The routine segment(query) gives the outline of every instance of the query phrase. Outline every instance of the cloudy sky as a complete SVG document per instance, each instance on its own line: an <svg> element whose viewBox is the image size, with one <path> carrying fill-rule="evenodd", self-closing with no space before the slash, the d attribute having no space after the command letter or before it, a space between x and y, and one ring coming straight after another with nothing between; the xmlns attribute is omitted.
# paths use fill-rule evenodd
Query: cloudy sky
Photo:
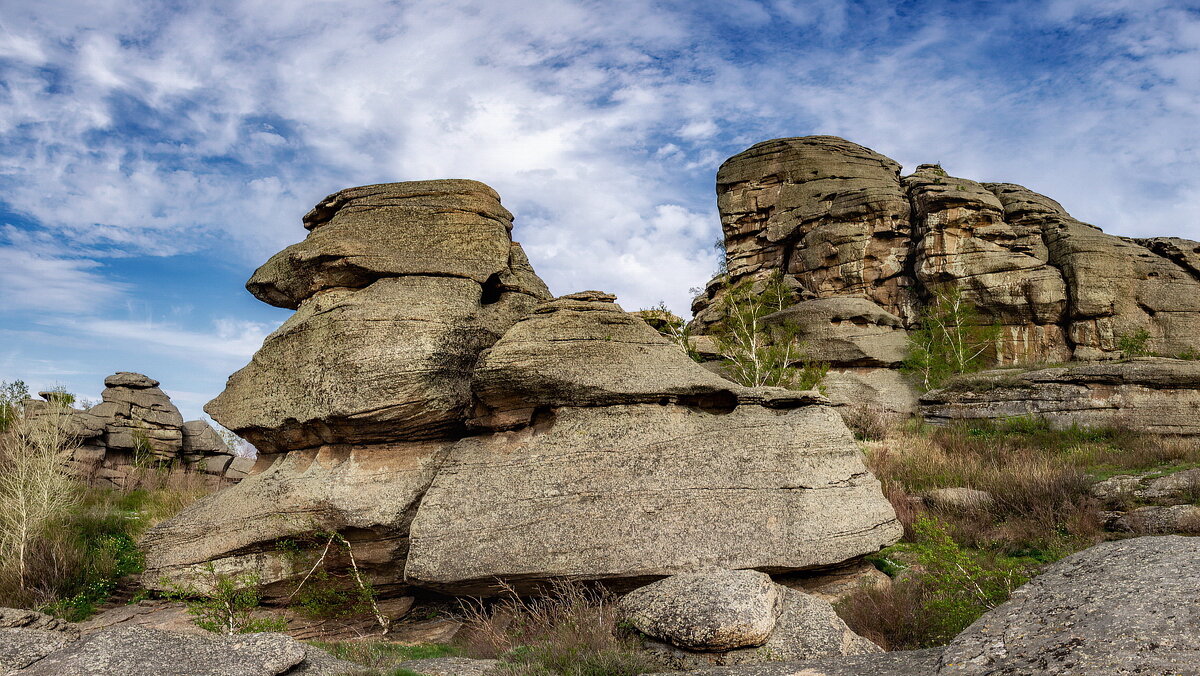
<svg viewBox="0 0 1200 676"><path fill-rule="evenodd" d="M95 399L105 374L130 369L156 377L191 418L289 313L254 301L241 285L269 255L304 236L299 217L320 198L344 186L452 176L479 179L495 187L517 217L514 233L556 295L591 288L615 292L627 310L664 302L686 314L690 288L704 283L717 265L711 243L719 236L712 181L721 160L763 139L821 133L842 135L912 167L938 161L956 176L1020 183L1060 200L1075 216L1121 235L1200 237L1200 4L1195 0L1103 0L896 2L820 0L193 0L6 0L0 7L0 380L24 379L34 390L58 384Z"/></svg>

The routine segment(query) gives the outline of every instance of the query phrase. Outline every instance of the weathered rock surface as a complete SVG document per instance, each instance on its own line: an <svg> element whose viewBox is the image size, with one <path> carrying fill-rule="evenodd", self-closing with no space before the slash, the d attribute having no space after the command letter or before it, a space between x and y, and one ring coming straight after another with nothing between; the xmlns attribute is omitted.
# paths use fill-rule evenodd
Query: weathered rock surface
<svg viewBox="0 0 1200 676"><path fill-rule="evenodd" d="M1176 674L1200 671L1200 573L1194 564L1200 553L1200 539L1176 536L1138 538L1104 543L1065 558L1015 592L1009 601L981 617L946 646L937 674L943 675L1106 674Z"/></svg>
<svg viewBox="0 0 1200 676"><path fill-rule="evenodd" d="M234 458L233 452L207 422L200 420L185 422L179 411L159 386L159 382L142 374L127 372L119 372L106 378L101 402L85 410L76 410L53 400L61 394L56 392L40 393L45 401L27 400L24 407L28 415L64 415L63 428L78 446L73 452L69 467L73 473L93 484L125 488L135 467L161 466L178 463L208 475L214 480L241 478L227 475L227 470Z"/></svg>
<svg viewBox="0 0 1200 676"><path fill-rule="evenodd" d="M302 573L282 550L283 543L333 531L344 535L373 585L388 594L410 585L454 592L490 592L500 579L517 585L562 577L635 583L707 566L775 572L824 568L870 553L900 537L900 525L839 416L818 393L737 386L696 365L641 318L624 312L607 293L589 291L551 299L509 234L509 218L489 188L473 182L451 181L372 186L341 192L305 217L312 234L262 267L248 285L263 300L298 309L206 409L219 421L254 443L262 454L254 476L156 526L144 539L148 580L192 583L207 562L223 573L254 572L274 590L285 591Z"/></svg>
<svg viewBox="0 0 1200 676"><path fill-rule="evenodd" d="M1091 488L1092 495L1107 502L1122 503L1132 499L1157 502L1174 500L1187 501L1196 501L1200 496L1200 469L1191 469L1163 475L1156 474L1134 475L1117 475L1096 483Z"/></svg>
<svg viewBox="0 0 1200 676"><path fill-rule="evenodd" d="M936 671L942 648L844 656L835 656L796 661L776 661L728 666L702 668L683 672L672 672L672 676L692 675L697 676L929 676Z"/></svg>
<svg viewBox="0 0 1200 676"><path fill-rule="evenodd" d="M784 587L776 585L766 573L747 570L719 570L671 576L632 591L621 598L620 606L623 617L642 633L681 648L703 651L722 651L763 645L770 637L782 608Z"/></svg>
<svg viewBox="0 0 1200 676"><path fill-rule="evenodd" d="M920 398L921 411L928 423L941 424L956 420L989 419L1028 415L1043 417L1056 429L1079 426L1128 428L1155 434L1200 436L1200 361L1148 358L1139 358L1127 362L1084 364L1024 371L1009 369L985 372L962 378L941 389L928 392Z"/></svg>
<svg viewBox="0 0 1200 676"><path fill-rule="evenodd" d="M28 666L77 639L80 633L78 628L70 623L38 612L8 608L0 608L0 676L8 676Z"/></svg>
<svg viewBox="0 0 1200 676"><path fill-rule="evenodd" d="M263 301L299 310L265 341L249 365L231 376L225 390L205 410L263 451L272 452L330 444L459 437L473 405L469 381L477 358L522 315L550 296L518 245L510 241L511 217L491 188L474 181L446 180L388 184L349 189L328 197L305 218L309 238L275 256L254 275L247 287Z"/></svg>
<svg viewBox="0 0 1200 676"><path fill-rule="evenodd" d="M488 584L495 575L514 580L565 577L598 579L659 577L707 566L783 571L833 565L885 546L900 537L900 526L836 411L816 404L782 412L747 403L722 414L686 407L653 404L561 409L538 424L519 430L463 439L454 446L422 502L413 523L406 578L421 586L461 588Z"/></svg>
<svg viewBox="0 0 1200 676"><path fill-rule="evenodd" d="M1192 504L1165 506L1145 506L1137 508L1115 517L1110 524L1112 530L1142 534L1200 534L1200 506Z"/></svg>
<svg viewBox="0 0 1200 676"><path fill-rule="evenodd" d="M872 301L863 298L837 296L804 301L762 319L767 325L786 325L794 328L797 339L804 344L806 356L811 360L827 362L836 367L897 367L906 357L908 347L907 334L900 318L884 310Z"/></svg>
<svg viewBox="0 0 1200 676"><path fill-rule="evenodd" d="M885 588L891 585L891 578L868 561L858 560L850 563L822 571L816 574L800 573L774 576L775 581L779 584L811 595L835 605L843 599L865 588Z"/></svg>
<svg viewBox="0 0 1200 676"><path fill-rule="evenodd" d="M184 676L273 676L284 674L304 674L312 676L329 676L366 673L361 666L333 658L322 651L280 634L201 635L172 633L141 627L122 627L96 633L61 647L14 673L23 676L161 676L165 674Z"/></svg>
<svg viewBox="0 0 1200 676"><path fill-rule="evenodd" d="M667 644L648 642L644 646L661 663L680 669L697 669L714 665L730 665L803 660L827 656L859 655L884 652L879 646L851 631L837 615L829 603L805 593L789 589L781 589L782 608L770 637L762 646L738 649L722 652L701 652L684 650Z"/></svg>
<svg viewBox="0 0 1200 676"><path fill-rule="evenodd" d="M1131 239L1107 234L1075 219L1055 200L1009 183L981 183L948 175L939 165L923 165L901 179L899 165L878 153L836 137L812 136L766 141L728 159L717 174L717 191L725 242L727 271L712 280L693 303L695 335L709 332L720 319L720 301L730 286L782 273L800 307L845 302L848 296L870 303L911 329L921 322L921 310L938 293L956 290L979 311L980 321L998 325L1001 333L993 355L1001 364L1109 360L1135 355L1122 353L1122 341L1145 336L1144 350L1164 356L1195 355L1200 341L1200 242L1174 238ZM905 331L884 332L884 326L869 320L854 327L821 327L806 333L821 359L840 369L892 368L903 353ZM892 410L906 411L895 391L866 382L862 373L830 376L827 388L836 404L848 402L851 393Z"/></svg>
<svg viewBox="0 0 1200 676"><path fill-rule="evenodd" d="M403 568L394 564L403 559L408 546L408 530L418 505L448 451L451 442L430 441L356 446L325 446L260 459L268 467L232 487L201 499L179 515L148 531L141 544L146 553L144 583L151 588L169 590L164 579L204 586L203 565L211 562L218 573L255 573L271 595L291 593L292 588L276 585L306 572L279 541L319 532L344 532L366 577L384 592L403 582Z"/></svg>

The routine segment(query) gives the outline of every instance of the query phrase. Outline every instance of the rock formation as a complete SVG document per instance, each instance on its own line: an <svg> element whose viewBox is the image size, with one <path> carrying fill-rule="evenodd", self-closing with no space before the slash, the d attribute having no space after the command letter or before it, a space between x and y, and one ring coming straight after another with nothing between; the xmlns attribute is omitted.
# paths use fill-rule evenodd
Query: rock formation
<svg viewBox="0 0 1200 676"><path fill-rule="evenodd" d="M159 382L144 375L130 372L119 372L106 378L101 402L84 411L52 405L61 394L56 392L39 393L43 400L26 400L25 409L28 415L65 415L64 428L78 444L72 455L70 464L72 472L94 484L124 487L133 468L158 466L177 463L218 479L236 480L244 477L253 465L252 459L236 457L212 427L203 420L185 421L168 396L158 387Z"/></svg>
<svg viewBox="0 0 1200 676"><path fill-rule="evenodd" d="M1028 370L1004 369L973 374L946 387L926 393L920 399L921 410L926 420L939 425L954 420L994 419L1027 416L1044 417L1052 427L1059 429L1075 426L1131 429L1153 434L1200 436L1200 361L1150 358L1139 358L1123 363L1094 363Z"/></svg>
<svg viewBox="0 0 1200 676"><path fill-rule="evenodd" d="M933 294L955 288L980 311L985 321L1001 326L996 356L1001 363L1050 363L1121 358L1120 340L1146 331L1150 351L1168 356L1194 352L1200 343L1200 243L1176 238L1133 239L1109 235L1070 216L1056 201L1011 183L980 183L948 175L939 165L920 165L912 175L901 177L899 164L868 149L836 137L814 136L764 141L724 162L717 175L717 195L725 238L727 273L714 279L694 302L694 330L703 333L719 321L719 298L731 284L763 279L777 270L796 285L795 308L788 316L804 334L822 340L813 346L833 367L826 389L836 401L860 401L867 396L900 411L914 403L893 371L897 346Z"/></svg>
<svg viewBox="0 0 1200 676"><path fill-rule="evenodd" d="M402 182L347 190L327 198L305 218L308 238L275 256L255 273L247 287L262 300L297 310L206 409L217 420L254 443L261 453L255 475L152 529L144 540L148 581L187 579L208 561L220 572L252 571L280 589L303 573L280 549L282 540L331 531L344 534L365 574L384 594L408 585L452 592L489 592L498 578L520 585L560 577L632 584L705 566L777 572L818 569L851 560L897 540L901 528L839 416L818 393L738 387L695 364L643 320L624 312L609 294L591 291L552 298L510 236L511 218L491 188L471 180Z"/></svg>
<svg viewBox="0 0 1200 676"><path fill-rule="evenodd" d="M334 658L326 652L281 634L265 633L230 635L180 633L133 626L109 628L81 636L81 627L37 612L0 608L0 676L159 676L166 674L185 676L278 676L284 674L305 674L311 676L328 676L362 674L368 671L359 665Z"/></svg>

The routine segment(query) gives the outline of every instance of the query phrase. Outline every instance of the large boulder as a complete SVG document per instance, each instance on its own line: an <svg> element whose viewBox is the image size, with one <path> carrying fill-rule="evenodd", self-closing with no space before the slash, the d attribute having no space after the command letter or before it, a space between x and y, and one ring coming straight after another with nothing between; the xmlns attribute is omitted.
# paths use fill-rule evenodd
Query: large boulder
<svg viewBox="0 0 1200 676"><path fill-rule="evenodd" d="M255 273L247 287L263 301L299 310L266 340L249 365L231 376L224 392L205 407L214 418L267 453L337 443L368 443L402 439L452 438L460 434L473 405L469 379L480 352L494 343L515 320L550 295L510 236L511 218L492 189L476 181L446 180L388 184L349 189L326 198L304 220L310 236L277 255Z"/></svg>
<svg viewBox="0 0 1200 676"><path fill-rule="evenodd" d="M884 310L875 303L864 298L837 296L805 301L764 317L763 322L770 326L788 327L803 345L807 359L829 363L836 367L898 367L908 353L907 333L900 318Z"/></svg>
<svg viewBox="0 0 1200 676"><path fill-rule="evenodd" d="M467 438L457 443L426 493L412 526L406 578L427 587L462 589L487 588L496 576L518 581L563 577L594 579L659 577L706 566L784 571L829 566L872 552L897 540L902 530L876 479L864 467L861 453L835 410L817 403L788 410L771 409L759 404L742 404L727 412L674 405L642 404L599 407L563 407L521 430Z"/></svg>
<svg viewBox="0 0 1200 676"><path fill-rule="evenodd" d="M1027 371L1005 369L964 376L922 396L919 404L925 420L934 424L945 424L952 421L1007 418L1017 416L1035 416L1046 419L1053 428L1063 429L1075 426L1105 427L1131 429L1157 434L1197 436L1200 429L1200 361L1148 358L1140 358L1131 361L1072 365Z"/></svg>
<svg viewBox="0 0 1200 676"><path fill-rule="evenodd" d="M879 646L853 632L838 616L828 602L796 590L780 588L779 614L770 635L762 645L723 651L704 651L686 650L669 644L647 641L644 647L660 662L677 669L701 669L715 665L759 664L777 662L792 662L822 657L875 654L884 652Z"/></svg>
<svg viewBox="0 0 1200 676"><path fill-rule="evenodd" d="M766 573L747 570L717 570L671 576L637 589L621 598L620 606L623 617L643 634L685 649L705 651L722 651L763 645L770 637L782 608L784 587L776 585Z"/></svg>
<svg viewBox="0 0 1200 676"><path fill-rule="evenodd" d="M1200 539L1167 535L1103 543L1063 559L1014 593L1008 602L987 613L951 641L942 657L938 675L1099 674L1180 674L1200 672L1200 571L1194 563L1200 555Z"/></svg>

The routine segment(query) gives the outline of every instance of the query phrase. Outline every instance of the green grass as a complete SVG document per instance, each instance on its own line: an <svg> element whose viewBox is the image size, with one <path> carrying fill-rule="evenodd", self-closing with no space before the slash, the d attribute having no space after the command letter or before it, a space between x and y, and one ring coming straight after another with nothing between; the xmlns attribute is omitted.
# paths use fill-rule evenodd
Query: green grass
<svg viewBox="0 0 1200 676"><path fill-rule="evenodd" d="M377 673L393 676L407 676L414 672L396 667L400 663L410 660L457 656L461 653L456 646L440 644L405 645L380 641L363 642L359 641L335 642L309 641L311 645L321 649L340 659L360 664L373 670Z"/></svg>

